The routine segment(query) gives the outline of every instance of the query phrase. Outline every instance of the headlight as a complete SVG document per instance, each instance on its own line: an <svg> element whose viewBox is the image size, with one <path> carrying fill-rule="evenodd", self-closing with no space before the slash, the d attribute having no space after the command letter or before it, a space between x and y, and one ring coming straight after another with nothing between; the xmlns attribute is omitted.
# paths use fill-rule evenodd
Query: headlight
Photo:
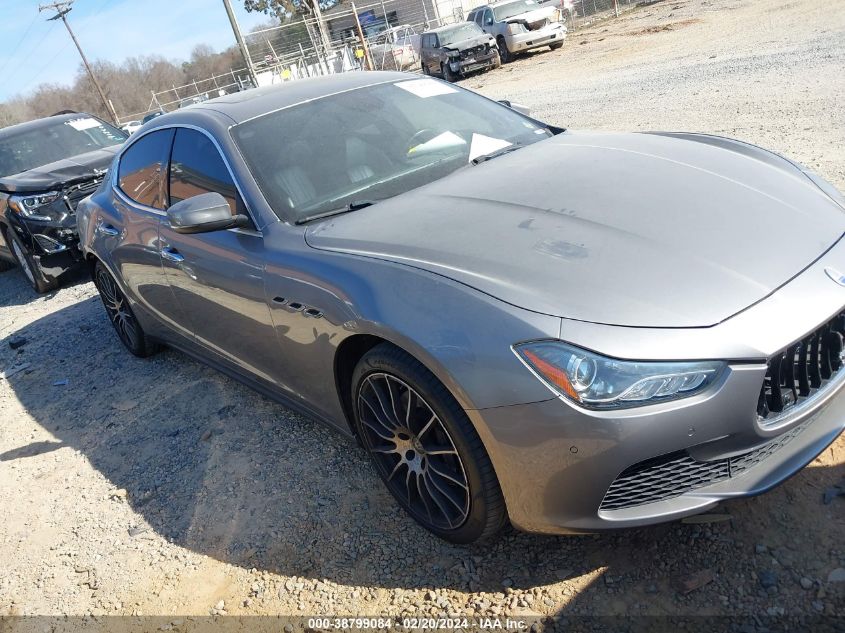
<svg viewBox="0 0 845 633"><path fill-rule="evenodd" d="M514 35L522 33L527 32L527 30L524 25L525 24L519 23L509 23L507 26L507 34Z"/></svg>
<svg viewBox="0 0 845 633"><path fill-rule="evenodd" d="M51 204L61 197L61 192L48 192L35 195L13 195L9 197L9 205L12 209L25 217L35 220L46 221L51 221L53 218L38 211Z"/></svg>
<svg viewBox="0 0 845 633"><path fill-rule="evenodd" d="M541 341L514 346L514 351L554 392L586 408L597 409L625 408L688 397L705 389L717 379L725 367L725 363L718 361L674 362L643 362L612 359L559 341Z"/></svg>

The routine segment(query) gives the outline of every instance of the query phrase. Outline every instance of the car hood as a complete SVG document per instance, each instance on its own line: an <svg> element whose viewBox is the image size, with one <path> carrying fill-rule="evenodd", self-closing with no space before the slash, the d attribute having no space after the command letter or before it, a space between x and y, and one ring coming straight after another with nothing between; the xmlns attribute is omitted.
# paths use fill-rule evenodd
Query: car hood
<svg viewBox="0 0 845 633"><path fill-rule="evenodd" d="M506 23L523 23L527 26L536 28L537 26L541 25L548 19L552 17L556 9L555 7L543 7L510 17L505 20Z"/></svg>
<svg viewBox="0 0 845 633"><path fill-rule="evenodd" d="M0 191L15 193L40 192L60 188L65 185L80 182L101 176L108 168L122 145L115 145L61 160L10 176L0 177Z"/></svg>
<svg viewBox="0 0 845 633"><path fill-rule="evenodd" d="M449 50L462 51L476 46L485 44L491 40L491 36L485 33L484 33L477 36L453 43L443 47L444 50Z"/></svg>
<svg viewBox="0 0 845 633"><path fill-rule="evenodd" d="M716 137L681 135L577 133L567 132L475 166L464 168L443 179L365 209L309 226L305 238L312 247L392 260L443 275L515 305L546 314L599 323L647 327L695 327L715 325L760 300L806 268L839 240L845 230L845 212L787 160L749 145Z"/></svg>

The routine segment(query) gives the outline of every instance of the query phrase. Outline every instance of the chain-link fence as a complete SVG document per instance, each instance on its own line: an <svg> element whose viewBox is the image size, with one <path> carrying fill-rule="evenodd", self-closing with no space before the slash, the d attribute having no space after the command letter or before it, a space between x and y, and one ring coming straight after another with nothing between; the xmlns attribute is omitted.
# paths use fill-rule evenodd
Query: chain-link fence
<svg viewBox="0 0 845 633"><path fill-rule="evenodd" d="M258 85L267 85L307 77L366 69L420 71L419 37L424 31L444 25L464 21L468 13L478 6L488 4L485 0L363 0L360 5L343 2L317 16L302 17L274 27L254 31L244 37ZM240 69L229 73L152 94L150 110L169 110L227 93L251 87L252 83L248 69ZM584 27L597 20L608 18L634 6L643 0L535 0L540 6L556 6L570 31ZM120 117L124 121L140 118L144 113Z"/></svg>

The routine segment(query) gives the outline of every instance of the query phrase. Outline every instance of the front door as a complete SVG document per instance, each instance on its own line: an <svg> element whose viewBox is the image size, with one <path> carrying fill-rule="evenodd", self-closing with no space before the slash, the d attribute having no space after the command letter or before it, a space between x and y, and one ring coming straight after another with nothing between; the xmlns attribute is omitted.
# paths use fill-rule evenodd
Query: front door
<svg viewBox="0 0 845 633"><path fill-rule="evenodd" d="M227 362L272 383L276 382L280 362L274 331L264 293L264 247L262 235L254 228L225 230L194 234L180 234L173 230L165 216L161 222L159 233L163 267L177 302L190 319L196 342L206 347ZM210 191L218 192L226 198L233 213L248 214L230 173L216 147L204 133L188 128L177 128L170 159L169 188L170 204Z"/></svg>
<svg viewBox="0 0 845 633"><path fill-rule="evenodd" d="M162 269L159 239L159 225L164 214L167 164L173 133L172 129L153 131L140 138L127 149L121 158L114 188L111 193L114 213L104 208L95 228L95 239L103 245L97 251L111 254L111 265L133 298L139 303L143 311L138 317L143 323L147 313L188 337L192 336L178 305L174 304L172 292ZM153 323L144 323L145 327L160 334L169 332Z"/></svg>

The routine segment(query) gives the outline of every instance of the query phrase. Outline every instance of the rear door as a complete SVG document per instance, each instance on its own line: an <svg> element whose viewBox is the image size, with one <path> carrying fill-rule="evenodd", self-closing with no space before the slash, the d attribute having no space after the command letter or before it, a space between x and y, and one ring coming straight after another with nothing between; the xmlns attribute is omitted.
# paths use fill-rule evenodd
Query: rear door
<svg viewBox="0 0 845 633"><path fill-rule="evenodd" d="M194 234L180 234L173 230L165 217L160 226L160 236L163 268L177 301L190 318L196 341L235 366L275 384L278 376L280 361L269 310L264 295L264 247L262 235L254 226L246 229L233 229ZM249 214L231 173L215 143L206 134L195 129L179 127L175 132L169 167L169 201L171 205L188 198L208 192L219 192L228 202L232 213Z"/></svg>

